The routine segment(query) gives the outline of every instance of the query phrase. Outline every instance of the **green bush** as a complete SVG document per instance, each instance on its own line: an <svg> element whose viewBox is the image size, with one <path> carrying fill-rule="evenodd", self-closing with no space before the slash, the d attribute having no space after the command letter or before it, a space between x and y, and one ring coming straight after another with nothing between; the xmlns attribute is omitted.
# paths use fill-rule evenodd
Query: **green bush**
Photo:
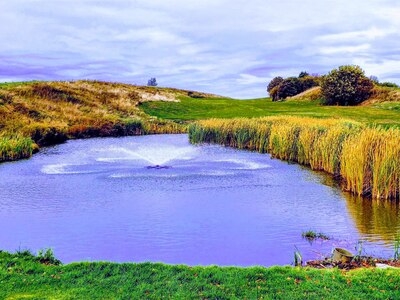
<svg viewBox="0 0 400 300"><path fill-rule="evenodd" d="M399 88L399 87L396 83L388 82L384 82L380 83L376 83L380 86L387 87Z"/></svg>
<svg viewBox="0 0 400 300"><path fill-rule="evenodd" d="M351 65L341 66L337 69L332 70L329 74L324 77L321 88L322 94L324 98L323 104L328 105L357 105L370 97L373 88L373 84L371 80L365 76L364 71L359 66Z"/></svg>
<svg viewBox="0 0 400 300"><path fill-rule="evenodd" d="M278 95L278 90L280 85L284 80L282 77L278 76L271 80L267 87L267 91L272 99L272 101L276 101L279 100Z"/></svg>
<svg viewBox="0 0 400 300"><path fill-rule="evenodd" d="M285 79L284 79L282 83L279 85L277 93L278 95L278 99L284 99L288 97L290 97L302 92L303 90L302 83L299 78L295 77L289 77Z"/></svg>
<svg viewBox="0 0 400 300"><path fill-rule="evenodd" d="M300 77L301 88L303 92L311 88L319 85L318 79L316 77L310 76L302 76L304 77Z"/></svg>
<svg viewBox="0 0 400 300"><path fill-rule="evenodd" d="M306 90L319 85L319 78L315 76L310 76L307 72L303 71L296 77L291 77L283 78L279 76L272 79L268 85L267 90L269 94L272 99L272 101L276 101L286 99L287 97L291 97L296 95Z"/></svg>

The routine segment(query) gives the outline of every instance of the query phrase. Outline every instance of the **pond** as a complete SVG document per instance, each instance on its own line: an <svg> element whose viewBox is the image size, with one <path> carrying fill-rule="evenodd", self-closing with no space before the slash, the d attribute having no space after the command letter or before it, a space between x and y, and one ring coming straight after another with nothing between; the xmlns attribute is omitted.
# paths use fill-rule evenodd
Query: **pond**
<svg viewBox="0 0 400 300"><path fill-rule="evenodd" d="M354 248L361 240L363 253L385 257L393 256L393 239L399 227L399 208L397 203L373 201L350 196L334 185L327 176L297 165L273 159L268 155L211 145L196 146L189 144L187 135L154 135L146 136L76 140L42 150L30 159L0 165L0 249L10 251L29 249L34 252L51 247L56 256L65 263L76 261L157 262L193 265L234 265L238 266L291 264L297 248L305 260L329 256L333 247L340 246L355 252ZM332 238L328 241L318 240L311 243L302 238L302 233L309 230L319 231Z"/></svg>

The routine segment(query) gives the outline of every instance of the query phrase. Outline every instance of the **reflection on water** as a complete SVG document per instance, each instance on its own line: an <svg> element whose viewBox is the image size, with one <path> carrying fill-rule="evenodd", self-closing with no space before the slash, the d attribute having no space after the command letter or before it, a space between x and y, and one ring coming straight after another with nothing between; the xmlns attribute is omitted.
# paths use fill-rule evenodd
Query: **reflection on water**
<svg viewBox="0 0 400 300"><path fill-rule="evenodd" d="M388 244L392 244L396 235L400 228L400 218L399 203L394 201L387 201L362 198L348 193L344 193L348 210L355 223L355 225L361 234L369 241L383 241Z"/></svg>
<svg viewBox="0 0 400 300"><path fill-rule="evenodd" d="M7 230L0 230L0 248L11 251L28 248L34 251L47 247L53 248L57 257L64 262L87 260L131 261L159 261L167 263L197 265L260 265L291 264L295 250L299 248L304 260L315 259L318 254L329 255L333 247L344 247L352 250L359 240L367 240L365 247L370 253L386 256L393 254L392 238L399 226L399 206L388 202L367 201L342 193L329 176L311 171L303 167L272 159L268 155L211 145L197 146L189 145L187 135L157 135L136 137L77 140L43 150L30 160L0 164L0 227ZM316 241L311 245L301 237L302 231L315 230L333 238L329 241Z"/></svg>

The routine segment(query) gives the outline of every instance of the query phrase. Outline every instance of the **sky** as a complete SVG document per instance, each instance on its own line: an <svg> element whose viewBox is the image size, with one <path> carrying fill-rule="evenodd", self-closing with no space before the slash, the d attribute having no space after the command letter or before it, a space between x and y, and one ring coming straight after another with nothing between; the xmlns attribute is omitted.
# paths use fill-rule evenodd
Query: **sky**
<svg viewBox="0 0 400 300"><path fill-rule="evenodd" d="M312 74L324 74L342 65L359 65L368 76L375 75L381 82L388 81L400 84L400 0L285 0L276 1L264 0L129 0L2 0L0 12L0 82L35 80L67 80L90 79L146 85L149 78L155 77L160 87L172 87L218 94L235 98L255 98L267 96L266 89L268 82L275 76L297 76L302 70Z"/></svg>

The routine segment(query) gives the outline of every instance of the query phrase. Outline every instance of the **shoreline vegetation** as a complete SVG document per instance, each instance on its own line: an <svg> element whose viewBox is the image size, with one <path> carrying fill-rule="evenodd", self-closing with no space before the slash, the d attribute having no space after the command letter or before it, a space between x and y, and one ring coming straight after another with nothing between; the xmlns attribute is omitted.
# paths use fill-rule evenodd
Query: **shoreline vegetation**
<svg viewBox="0 0 400 300"><path fill-rule="evenodd" d="M274 157L310 166L313 170L323 170L342 180L344 189L362 195L370 195L376 198L399 199L400 171L399 133L400 129L400 89L380 88L372 100L358 107L323 107L319 105L318 93L303 93L300 98L274 103L269 99L238 100L202 93L165 88L143 87L125 84L81 80L70 82L28 82L0 84L0 162L16 160L29 157L41 147L62 143L68 139L162 133L189 133L191 142L196 143L211 142L233 147L271 153ZM159 263L137 263L83 262L63 265L48 251L33 255L28 251L18 251L13 254L0 250L0 299L41 298L69 299L74 298L117 298L158 299L162 298L229 299L322 299L396 299L400 292L400 271L396 269L363 268L347 271L336 268L319 270L308 267L303 268L286 266L264 267L173 266Z"/></svg>
<svg viewBox="0 0 400 300"><path fill-rule="evenodd" d="M274 157L309 166L314 170L322 170L341 180L343 189L359 195L381 199L399 199L400 195L400 115L397 108L400 101L397 96L384 103L389 88L376 86L371 106L339 107L318 106L318 100L304 100L308 92L303 92L300 100L290 100L282 102L271 102L266 99L250 100L236 100L203 93L166 88L145 87L126 84L82 80L69 82L28 82L0 84L0 162L28 158L41 147L61 143L69 139L166 133L188 133L193 143L211 142L223 145L269 153ZM244 114L247 118L233 118ZM398 88L392 88L393 92L398 94ZM213 115L223 119L213 119ZM312 88L309 93L315 94Z"/></svg>
<svg viewBox="0 0 400 300"><path fill-rule="evenodd" d="M343 189L359 195L380 199L388 199L399 200L400 192L400 130L394 128L384 129L380 127L370 127L351 120L321 119L285 116L248 119L215 119L199 121L189 126L189 138L192 143L214 143L237 148L257 151L261 153L270 153L272 157L305 165L314 170L324 171L341 180Z"/></svg>
<svg viewBox="0 0 400 300"><path fill-rule="evenodd" d="M335 268L320 270L320 269L283 266L276 266L267 268L259 266L247 267L190 266L155 263L130 263L84 262L62 265L53 255L51 251L42 251L36 256L27 251L19 251L15 253L0 251L0 299L7 299L148 299L340 299L396 299L400 292L400 270L392 268L385 269L369 268L362 268L346 271Z"/></svg>

